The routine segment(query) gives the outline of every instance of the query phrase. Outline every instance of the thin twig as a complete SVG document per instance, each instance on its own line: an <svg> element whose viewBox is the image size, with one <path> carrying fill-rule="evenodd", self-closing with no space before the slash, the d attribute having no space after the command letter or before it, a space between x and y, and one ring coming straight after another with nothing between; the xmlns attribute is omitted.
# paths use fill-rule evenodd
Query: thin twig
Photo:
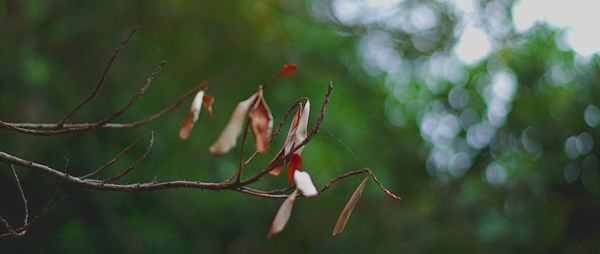
<svg viewBox="0 0 600 254"><path fill-rule="evenodd" d="M99 173L109 166L111 165L124 155L126 153L135 145L139 142L139 139L137 139L125 148L117 155L112 159L104 164L100 167L94 171L90 173L80 177L81 179L85 179L95 175Z"/></svg>
<svg viewBox="0 0 600 254"><path fill-rule="evenodd" d="M13 175L16 185L21 197L21 199L23 203L23 210L24 216L23 225L26 225L28 222L28 215L29 217L28 210L28 204L24 193L19 180L18 176L14 167L14 165L10 164L11 171ZM25 233L23 232L22 232L23 234Z"/></svg>
<svg viewBox="0 0 600 254"><path fill-rule="evenodd" d="M130 106L142 96L145 92L154 78L160 71L162 67L166 62L162 60L147 79L144 85L140 90L128 103L125 107L117 111L101 121L88 125L84 127L72 128L64 128L58 129L42 130L28 129L22 128L0 121L0 126L2 126L15 131L27 134L45 136L65 134L84 131L89 130L95 128L99 128L106 124L110 121L117 117L127 110Z"/></svg>
<svg viewBox="0 0 600 254"><path fill-rule="evenodd" d="M156 119L161 117L176 108L192 95L196 94L200 90L205 88L209 84L206 82L203 83L188 91L177 100L177 101L167 108L146 119L130 123L108 123L99 127L100 128L131 128L141 126L147 124ZM36 123L9 123L0 121L0 127L4 127L13 130L27 134L37 134L35 133L27 133L28 129L52 129L56 127L56 124ZM98 123L79 123L77 124L64 124L62 128L72 130L87 129L96 125ZM48 135L58 135L71 133L67 131L59 133L55 132Z"/></svg>
<svg viewBox="0 0 600 254"><path fill-rule="evenodd" d="M259 190L243 186L239 188L251 191L258 193L269 194L283 194L288 192L296 188L295 184L293 184L289 186L284 188L267 191Z"/></svg>
<svg viewBox="0 0 600 254"><path fill-rule="evenodd" d="M242 171L244 164L244 151L247 139L248 132L249 128L250 120L249 118L246 122L244 129L244 133L242 139L240 147L240 158L239 167L237 171L232 176L228 181L231 181L234 176L236 179L235 183L239 183L241 177ZM255 152L256 155L259 152Z"/></svg>
<svg viewBox="0 0 600 254"><path fill-rule="evenodd" d="M146 157L149 153L153 145L154 139L154 135L152 131L151 136L151 138L148 146L146 150L143 155L138 158L129 168L122 172L118 174L106 179L101 182L104 183L108 183L112 181L116 180L124 176L133 170L142 160L146 158Z"/></svg>
<svg viewBox="0 0 600 254"><path fill-rule="evenodd" d="M123 41L120 46L116 49L111 57L108 62L99 80L98 81L96 86L90 95L85 99L69 113L59 122L55 126L58 128L62 128L64 123L74 114L82 107L94 98L98 93L114 61L121 51L125 46L133 35L138 29L141 24L142 20L140 19L137 24L136 24L128 35Z"/></svg>
<svg viewBox="0 0 600 254"><path fill-rule="evenodd" d="M271 143L274 138L279 134L283 126L287 121L292 111L297 107L298 107L303 100L308 100L308 98L306 97L301 97L293 103L293 104L288 110L282 119L278 127L271 135L270 140L269 138L269 143Z"/></svg>
<svg viewBox="0 0 600 254"><path fill-rule="evenodd" d="M63 170L61 171L66 172L67 172L68 162L69 162L67 157L65 155L63 158Z"/></svg>
<svg viewBox="0 0 600 254"><path fill-rule="evenodd" d="M100 127L106 124L122 114L137 101L147 90L151 83L158 73L159 73L166 62L166 61L163 60L157 65L151 74L146 80L145 84L142 87L134 97L130 100L126 106L119 110L114 113L103 120L95 124L93 127L96 128Z"/></svg>
<svg viewBox="0 0 600 254"><path fill-rule="evenodd" d="M20 233L17 231L13 230L9 223L4 218L0 216L0 221L2 221L5 227L9 232L9 233L4 234L0 235L0 238L8 237L13 236L20 236ZM7 236L4 236L5 235Z"/></svg>
<svg viewBox="0 0 600 254"><path fill-rule="evenodd" d="M383 186L378 180L372 171L369 168L369 173L373 179L377 184L386 194L392 198L396 199L397 200L401 200L401 197L391 192L385 188Z"/></svg>
<svg viewBox="0 0 600 254"><path fill-rule="evenodd" d="M342 179L350 176L359 174L367 172L370 172L370 169L366 168L361 169L345 173L333 179L319 190L320 193L323 192L328 189L336 182Z"/></svg>
<svg viewBox="0 0 600 254"><path fill-rule="evenodd" d="M9 232L10 233L0 234L0 239L15 236L19 236L19 233L25 231L33 225L37 223L45 214L50 206L59 189L60 184L57 184L53 193L45 203L42 208L34 218L27 224L15 230L8 228ZM8 225L6 221L4 226ZM2 220L4 221L3 217Z"/></svg>

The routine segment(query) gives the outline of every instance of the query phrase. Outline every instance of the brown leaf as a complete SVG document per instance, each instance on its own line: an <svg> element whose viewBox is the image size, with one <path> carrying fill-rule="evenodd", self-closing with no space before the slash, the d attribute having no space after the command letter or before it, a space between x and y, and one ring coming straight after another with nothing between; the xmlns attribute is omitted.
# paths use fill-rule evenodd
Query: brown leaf
<svg viewBox="0 0 600 254"><path fill-rule="evenodd" d="M282 231L285 227L291 215L292 210L295 199L296 199L297 191L296 189L282 204L278 210L275 216L270 230L267 235L269 239L274 237L274 236Z"/></svg>
<svg viewBox="0 0 600 254"><path fill-rule="evenodd" d="M214 97L210 95L206 94L205 96L204 94L203 106L206 108L209 115L210 116L212 117L213 112L212 111L212 105L214 101Z"/></svg>
<svg viewBox="0 0 600 254"><path fill-rule="evenodd" d="M179 133L179 137L183 139L187 139L189 136L192 128L194 124L198 119L204 96L204 90L200 90L195 96L189 112L185 119L184 120L182 128L181 128Z"/></svg>
<svg viewBox="0 0 600 254"><path fill-rule="evenodd" d="M342 232L350 215L356 204L360 198L363 190L369 177L369 175L367 175L367 176L357 188L353 194L350 198L340 215L338 220L334 228L334 230L332 236L334 238Z"/></svg>
<svg viewBox="0 0 600 254"><path fill-rule="evenodd" d="M189 136L194 122L193 121L193 113L191 112L190 111L184 120L182 128L180 129L179 136L182 139L186 140Z"/></svg>
<svg viewBox="0 0 600 254"><path fill-rule="evenodd" d="M247 113L251 106L253 101L256 99L257 93L254 93L251 97L245 100L238 103L228 123L219 137L215 143L209 147L210 153L214 156L219 156L223 154L228 152L236 146L237 139L241 133L244 121Z"/></svg>
<svg viewBox="0 0 600 254"><path fill-rule="evenodd" d="M273 118L269 109L264 99L263 94L263 87L259 86L258 96L257 101L252 109L248 114L255 139L256 152L263 153L268 151L268 140L272 130L273 126Z"/></svg>

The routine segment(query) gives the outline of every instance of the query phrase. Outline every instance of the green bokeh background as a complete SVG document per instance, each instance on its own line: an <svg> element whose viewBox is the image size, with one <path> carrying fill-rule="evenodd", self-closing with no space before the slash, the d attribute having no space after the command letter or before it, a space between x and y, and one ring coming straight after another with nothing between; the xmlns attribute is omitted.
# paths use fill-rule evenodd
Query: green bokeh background
<svg viewBox="0 0 600 254"><path fill-rule="evenodd" d="M333 17L330 1L82 1L0 0L0 120L12 122L57 122L91 92L111 54L141 17L143 24L115 62L97 98L82 108L71 120L75 122L95 122L126 104L161 60L168 61L145 95L116 122L129 122L142 119L160 111L203 80L210 81L209 93L216 97L212 119L203 111L188 141L176 137L190 102L146 126L125 130L104 129L66 136L36 137L0 130L0 151L60 169L64 155L69 159L69 172L80 176L103 164L135 139L142 140L131 152L103 173L104 178L127 167L142 154L153 130L156 139L150 155L120 183L184 179L214 182L226 179L237 168L239 149L216 159L206 150L223 128L237 102L248 97L258 85L273 76L286 63L297 63L298 73L275 82L264 93L277 123L297 97L308 96L313 106L310 123L314 124L329 81L335 86L321 131L307 146L303 154L304 167L319 187L343 172L370 167L386 187L405 198L401 201L391 200L370 181L343 234L332 241L331 233L337 217L362 177L347 178L315 199L298 199L286 230L270 241L265 236L281 200L262 199L234 192L175 189L144 193L115 193L64 186L45 217L22 237L0 241L1 253L394 253L407 252L506 253L525 252L590 253L600 249L600 183L598 163L598 128L584 118L586 110L599 102L600 57L583 58L559 43L565 31L542 23L523 33L512 29L500 35L487 28L495 43L491 53L476 64L459 66L468 76L462 85L441 77L433 90L427 73L420 73L415 66L438 56L449 56L457 40L455 34L463 17L446 1L403 1L395 7L399 15L425 3L440 17L433 28L415 31L373 23L345 23ZM490 141L477 149L470 147L468 168L459 173L431 165L431 155L439 146L424 134L423 120L427 112L461 115L468 108L484 119L487 106L485 91L499 69L515 77L516 87L504 122L495 126ZM410 78L401 85L393 71L374 67L365 53L365 40L385 32L391 46L412 69L404 70ZM55 180L27 169L17 168L32 214L37 212L53 188ZM15 226L22 221L21 207L8 165L0 166L0 214ZM246 176L265 167L279 149L284 137L277 138L268 154L262 155L245 171ZM512 1L478 1L479 13L491 4L501 7L510 28ZM285 177L267 176L253 187L272 190L287 185ZM567 138L580 137L584 132L592 138L584 139L580 154L568 156ZM469 95L466 106L453 107L449 96L456 86ZM451 141L468 140L470 128L464 125ZM502 165L500 183L495 181L493 165ZM566 74L552 77L557 65ZM419 47L423 40L428 41L429 48Z"/></svg>

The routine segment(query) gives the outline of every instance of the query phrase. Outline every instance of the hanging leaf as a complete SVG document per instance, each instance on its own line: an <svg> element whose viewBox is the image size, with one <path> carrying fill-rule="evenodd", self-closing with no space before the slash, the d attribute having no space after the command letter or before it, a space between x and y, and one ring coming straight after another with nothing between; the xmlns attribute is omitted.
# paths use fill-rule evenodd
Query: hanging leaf
<svg viewBox="0 0 600 254"><path fill-rule="evenodd" d="M204 90L200 90L195 96L189 112L184 120L182 128L181 128L179 133L179 137L184 140L188 138L191 132L191 130L194 124L198 119L202 104L202 103L204 96Z"/></svg>
<svg viewBox="0 0 600 254"><path fill-rule="evenodd" d="M296 188L301 191L302 194L306 197L313 197L318 195L319 193L314 184L308 172L297 170L295 170L293 175L294 181L296 185Z"/></svg>
<svg viewBox="0 0 600 254"><path fill-rule="evenodd" d="M212 105L214 101L214 97L210 95L207 94L203 96L203 106L206 108L209 115L210 116L212 117Z"/></svg>
<svg viewBox="0 0 600 254"><path fill-rule="evenodd" d="M367 181L369 177L369 175L367 175L360 185L357 188L353 194L350 198L340 215L334 229L332 236L334 238L342 232L347 222L350 215L356 204L360 198L365 186Z"/></svg>
<svg viewBox="0 0 600 254"><path fill-rule="evenodd" d="M268 140L272 130L273 126L273 118L271 113L264 99L263 94L263 87L259 85L258 96L257 101L252 109L248 114L250 122L255 139L256 152L263 153L268 151Z"/></svg>
<svg viewBox="0 0 600 254"><path fill-rule="evenodd" d="M307 136L307 129L308 121L310 110L310 103L308 99L303 110L301 103L293 119L287 136L284 145L280 151L270 163L269 166L272 166L275 162L277 158L281 157L285 157L292 151L294 147L300 144ZM278 175L284 166L288 162L286 160L269 172L273 175ZM305 147L302 147L295 151L300 155Z"/></svg>
<svg viewBox="0 0 600 254"><path fill-rule="evenodd" d="M310 112L310 102L308 99L305 104L304 109L301 114L295 134L294 147L298 146L307 138L308 123ZM301 154L304 148L304 146L295 151Z"/></svg>
<svg viewBox="0 0 600 254"><path fill-rule="evenodd" d="M296 189L282 204L278 210L275 216L271 227L267 235L269 239L274 237L274 236L282 231L285 227L291 215L292 210L295 199L296 199L297 191Z"/></svg>
<svg viewBox="0 0 600 254"><path fill-rule="evenodd" d="M219 156L223 154L228 152L236 146L237 139L242 131L243 125L246 115L257 95L255 92L251 97L245 100L238 103L228 123L219 137L215 143L209 147L210 153L214 156Z"/></svg>
<svg viewBox="0 0 600 254"><path fill-rule="evenodd" d="M298 110L292 120L289 131L283 146L279 153L275 157L270 163L269 166L273 165L278 157L284 157L290 151L293 146L295 137L296 130L301 115L302 109L302 104L300 104ZM274 175L279 175L284 166L288 161L284 161L284 162L280 164L268 173Z"/></svg>

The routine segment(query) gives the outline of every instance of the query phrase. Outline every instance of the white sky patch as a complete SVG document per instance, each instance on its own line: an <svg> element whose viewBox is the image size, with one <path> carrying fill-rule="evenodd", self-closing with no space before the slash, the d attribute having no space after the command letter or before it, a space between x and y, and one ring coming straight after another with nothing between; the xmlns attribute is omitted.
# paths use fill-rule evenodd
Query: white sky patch
<svg viewBox="0 0 600 254"><path fill-rule="evenodd" d="M576 51L582 55L588 57L600 49L600 36L597 31L597 24L600 23L600 15L597 14L600 9L600 1L580 0L565 1L563 0L523 0L516 4L513 10L514 24L518 31L523 32L529 29L537 22L546 22L554 26L567 28L568 32L566 36L567 43Z"/></svg>
<svg viewBox="0 0 600 254"><path fill-rule="evenodd" d="M553 26L567 29L564 40L567 45L583 56L588 57L600 50L600 35L597 31L597 26L600 22L600 16L598 12L600 8L600 1L588 0L574 0L570 1L558 0L520 0L513 8L514 27L520 32L525 32L539 22L546 22ZM473 0L457 0L454 5L465 17L463 30L458 36L459 40L455 48L455 54L468 65L474 64L488 55L492 49L490 40L484 31L475 26L472 18L477 15L490 15L484 11L478 10ZM360 23L367 24L384 20L393 21L395 16L389 11L403 0L333 0L332 5L334 15L343 23L347 25L354 25ZM437 18L432 10L426 5L422 5L409 13L408 20L400 18L402 24L410 23L409 28L427 29L437 23Z"/></svg>
<svg viewBox="0 0 600 254"><path fill-rule="evenodd" d="M469 24L465 28L460 37L460 39L455 48L455 52L457 56L467 64L473 64L477 62L485 57L490 53L491 49L491 44L485 32Z"/></svg>

